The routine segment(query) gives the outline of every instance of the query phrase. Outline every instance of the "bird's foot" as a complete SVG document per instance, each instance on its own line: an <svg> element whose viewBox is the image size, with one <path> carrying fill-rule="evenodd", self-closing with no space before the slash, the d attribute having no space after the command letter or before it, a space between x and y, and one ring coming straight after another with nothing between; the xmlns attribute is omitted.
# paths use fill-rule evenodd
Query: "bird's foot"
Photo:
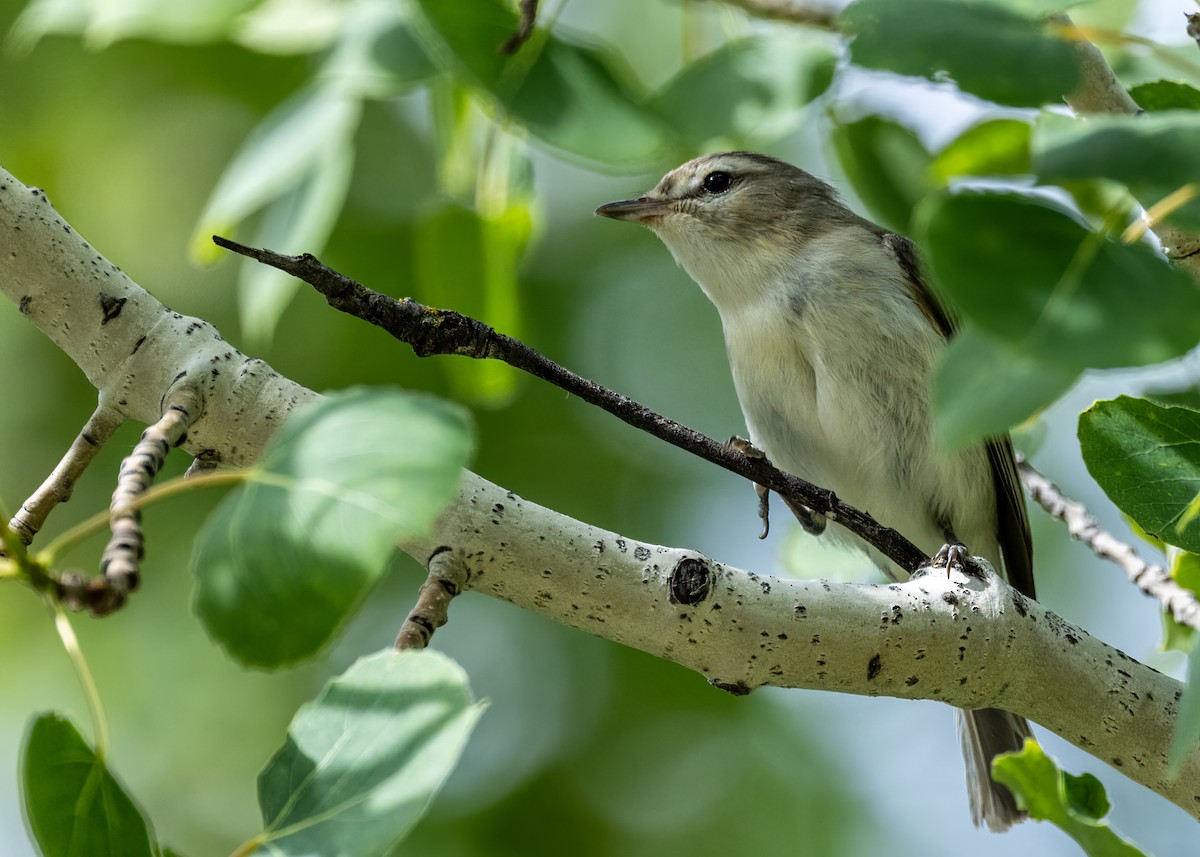
<svg viewBox="0 0 1200 857"><path fill-rule="evenodd" d="M758 500L758 515L762 523L762 530L758 536L760 540L766 538L769 533L770 526L769 521L769 505L770 489L756 483L754 486ZM766 456L764 452L753 445L750 440L734 435L727 441L726 446L739 452L747 457L767 461Z"/></svg>
<svg viewBox="0 0 1200 857"><path fill-rule="evenodd" d="M952 571L982 579L983 575L981 571L973 561L966 547L960 543L949 543L942 546L931 559L929 566L933 569L946 568L947 578Z"/></svg>
<svg viewBox="0 0 1200 857"><path fill-rule="evenodd" d="M790 500L784 497L784 501L804 529L811 534L818 535L824 532L827 522L826 517L804 505ZM770 490L764 486L755 483L755 489L758 499L758 514L764 526L758 538L765 539L769 532L769 504ZM733 435L726 445L748 457L769 462L764 452L758 448L749 440Z"/></svg>

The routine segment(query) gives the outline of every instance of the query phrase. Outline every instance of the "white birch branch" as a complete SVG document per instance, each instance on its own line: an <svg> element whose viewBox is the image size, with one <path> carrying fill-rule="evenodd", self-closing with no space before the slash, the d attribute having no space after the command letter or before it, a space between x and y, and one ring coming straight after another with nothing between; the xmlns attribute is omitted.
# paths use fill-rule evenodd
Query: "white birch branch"
<svg viewBox="0 0 1200 857"><path fill-rule="evenodd" d="M729 568L690 551L643 544L531 504L469 472L459 495L428 537L401 546L423 564L441 547L463 566L468 587L694 669L721 688L738 694L765 685L940 700L959 707L997 706L1026 716L1200 817L1200 749L1189 753L1176 779L1167 776L1166 759L1181 686L1020 596L992 576L988 585L932 574L907 583L881 586L787 580ZM42 195L0 170L0 288L24 314L75 360L111 406L127 418L153 424L169 391L180 383L196 384L206 402L184 445L190 452L236 465L251 462L288 411L317 395L231 348L208 323L174 314L98 254L61 219Z"/></svg>

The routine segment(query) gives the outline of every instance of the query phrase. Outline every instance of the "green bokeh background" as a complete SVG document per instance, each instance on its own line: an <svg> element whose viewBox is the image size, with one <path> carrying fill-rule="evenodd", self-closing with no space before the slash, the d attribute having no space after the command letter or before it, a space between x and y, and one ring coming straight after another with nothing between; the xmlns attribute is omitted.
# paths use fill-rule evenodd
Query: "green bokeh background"
<svg viewBox="0 0 1200 857"><path fill-rule="evenodd" d="M492 700L462 764L401 853L417 855L830 855L1075 854L1060 832L1031 823L1001 838L974 831L969 822L951 713L939 705L776 692L732 699L680 667L571 631L479 594L458 599L434 644L465 665L477 694ZM187 260L190 233L225 164L256 122L307 77L306 58L265 56L225 44L175 45L133 40L90 51L76 38L52 37L26 55L0 55L0 163L23 182L44 188L62 215L99 250L174 310L211 320L229 340L313 390L388 383L450 395L439 357L421 361L377 331L332 311L315 294L299 292L269 343L243 341L236 309L236 262L201 269ZM189 541L218 496L198 491L149 510L144 586L126 610L104 621L75 620L110 718L113 766L153 820L161 839L189 855L225 854L258 829L254 781L297 707L358 656L390 644L423 575L404 557L325 661L275 675L242 670L213 647L190 614ZM520 273L523 338L556 360L717 438L743 431L714 312L651 236L589 216L594 205L648 188L658 176L607 176L549 152L534 157L539 229ZM758 543L751 488L540 383L525 378L505 407L475 410L479 449L475 471L533 501L637 539L693 547L737 565L776 572L793 540L781 517L771 541ZM421 95L366 107L351 193L323 260L378 289L399 296L412 294L412 220L434 191L436 164ZM0 417L0 499L10 512L39 484L92 410L96 395L76 367L9 306L0 306L0 360L6 370ZM88 733L86 707L44 608L25 590L5 586L0 597L0 856L33 854L20 825L16 753L30 712L50 708L70 712ZM1158 654L1155 608L1035 514L1040 596L1052 609L1161 669L1179 665ZM620 46L644 82L659 82L679 67L681 4L643 0L569 6L564 19ZM1116 825L1159 854L1177 853L1196 830L1188 816L1061 741L1045 742L1070 770L1093 770L1111 791ZM1047 435L1035 459L1070 491L1104 509L1078 462L1073 415L1094 396L1140 383L1129 373L1088 381L1046 417ZM52 534L106 507L117 464L141 430L129 425L110 443L48 529ZM776 152L837 181L818 135L816 111ZM688 24L699 39L719 27L728 10L704 5ZM822 577L838 564L863 575L859 561L818 551ZM0 30L7 32L22 4L0 0ZM71 559L93 567L101 544L94 539ZM179 474L189 462L173 456L165 475Z"/></svg>

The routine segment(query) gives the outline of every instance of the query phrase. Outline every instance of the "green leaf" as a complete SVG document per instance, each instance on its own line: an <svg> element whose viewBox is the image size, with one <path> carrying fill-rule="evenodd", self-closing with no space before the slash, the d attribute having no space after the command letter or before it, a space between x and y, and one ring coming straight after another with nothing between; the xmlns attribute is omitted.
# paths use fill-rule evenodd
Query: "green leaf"
<svg viewBox="0 0 1200 857"><path fill-rule="evenodd" d="M318 85L302 90L275 109L255 128L223 173L199 220L193 241L192 254L201 261L210 262L223 257L209 239L212 234L230 234L238 223L269 203L301 188L341 153L346 158L361 114L361 102L331 86ZM315 251L313 246L293 248L278 246L273 248L282 252ZM341 200L326 196L326 203L336 202L340 209Z"/></svg>
<svg viewBox="0 0 1200 857"><path fill-rule="evenodd" d="M24 809L29 828L44 857L144 857L153 857L159 853L149 822L124 789L70 721L57 713L44 713L35 717L27 730L23 744L21 767Z"/></svg>
<svg viewBox="0 0 1200 857"><path fill-rule="evenodd" d="M519 337L521 316L517 270L531 231L531 218L528 204L516 203L487 216L449 202L424 214L415 225L414 292L423 302L456 310L482 320L506 334ZM456 398L464 398L485 406L497 407L511 400L521 377L518 371L498 361L449 358L440 362L451 382Z"/></svg>
<svg viewBox="0 0 1200 857"><path fill-rule="evenodd" d="M311 656L327 643L384 573L397 541L423 535L455 492L471 446L466 414L457 406L429 397L392 391L359 389L340 393L297 411L280 430L243 486L230 493L208 519L197 538L191 564L197 578L195 609L209 633L240 662L272 668Z"/></svg>
<svg viewBox="0 0 1200 857"><path fill-rule="evenodd" d="M968 129L948 145L934 160L930 167L930 173L939 185L946 185L951 179L961 176L1023 175L1031 172L1029 149L1032 129L1028 122L1014 119L996 119L983 122Z"/></svg>
<svg viewBox="0 0 1200 857"><path fill-rule="evenodd" d="M541 31L514 56L501 56L496 49L517 30L515 6L502 0L415 0L423 26L416 28L434 61L465 81L490 94L506 114L548 145L592 160L634 171L655 164L666 154L667 130L656 115L637 100L612 70L612 64L600 51L575 45Z"/></svg>
<svg viewBox="0 0 1200 857"><path fill-rule="evenodd" d="M851 44L851 59L858 65L936 80L948 75L964 90L987 100L1013 106L1032 107L1061 102L1063 95L1075 89L1079 75L1072 46L1046 23L992 3L951 0L908 0L902 4L889 0L859 0L842 12L842 28L855 36Z"/></svg>
<svg viewBox="0 0 1200 857"><path fill-rule="evenodd" d="M1200 292L1187 274L1176 270L1145 244L1123 245L1088 230L1071 216L1043 199L1007 193L966 192L933 196L923 205L918 217L931 268L943 291L980 329L1036 359L1070 368L1130 366L1160 362L1187 353L1200 339Z"/></svg>
<svg viewBox="0 0 1200 857"><path fill-rule="evenodd" d="M1019 805L1027 810L1032 818L1053 823L1075 840L1089 857L1143 857L1143 853L1126 839L1115 832L1103 818L1109 811L1110 805L1101 782L1091 774L1076 776L1062 771L1054 760L1046 755L1036 741L1027 738L1022 752L1001 754L992 763L993 778L1013 791Z"/></svg>
<svg viewBox="0 0 1200 857"><path fill-rule="evenodd" d="M927 177L931 157L915 134L902 126L876 116L869 116L859 121L833 124L831 140L842 168L858 196L879 222L891 229L909 235L914 207L933 186Z"/></svg>
<svg viewBox="0 0 1200 857"><path fill-rule="evenodd" d="M1079 374L1077 369L1044 362L985 335L970 325L956 334L943 355L933 383L938 436L949 448L958 448L982 439L1002 434L1055 401L1072 386Z"/></svg>
<svg viewBox="0 0 1200 857"><path fill-rule="evenodd" d="M91 48L102 48L122 39L145 38L172 43L201 43L225 38L242 14L260 0L209 0L199 3L165 3L160 0L36 0L25 8L13 29L14 42L24 49L30 48L42 37L53 34L82 35Z"/></svg>
<svg viewBox="0 0 1200 857"><path fill-rule="evenodd" d="M1035 127L1032 143L1034 171L1045 181L1056 182L1080 179L1104 178L1124 184L1143 205L1149 207L1188 183L1200 183L1200 113L1176 110L1140 116L1094 116L1082 121L1049 115L1040 117ZM1187 228L1200 228L1200 201L1193 201L1170 212L1167 219Z"/></svg>
<svg viewBox="0 0 1200 857"><path fill-rule="evenodd" d="M833 44L821 35L791 29L734 40L685 67L655 95L651 103L675 132L698 148L714 141L727 148L754 148L773 141L791 131L801 119L800 108L824 92L831 82L838 57Z"/></svg>
<svg viewBox="0 0 1200 857"><path fill-rule="evenodd" d="M346 19L330 52L321 65L320 76L324 82L336 81L342 92L353 91L370 98L387 98L401 93L407 88L432 76L437 70L409 28L410 5L392 0L357 0L348 7Z"/></svg>
<svg viewBox="0 0 1200 857"><path fill-rule="evenodd" d="M485 704L473 703L464 671L439 652L426 651L384 652L360 659L345 673L328 684L317 699L301 708L288 729L288 739L260 774L258 790L265 831L255 840L267 846L263 851L277 856L382 857L390 854L424 812L458 760Z"/></svg>
<svg viewBox="0 0 1200 857"><path fill-rule="evenodd" d="M1137 85L1130 90L1130 94L1141 108L1149 112L1180 110L1200 111L1200 90L1184 81L1158 80Z"/></svg>
<svg viewBox="0 0 1200 857"><path fill-rule="evenodd" d="M1169 565L1169 573L1175 581L1195 594L1200 594L1200 554L1191 553L1172 546L1166 549ZM1164 639L1160 649L1164 651L1175 650L1188 654L1193 651L1197 632L1191 627L1177 622L1169 610L1163 610Z"/></svg>
<svg viewBox="0 0 1200 857"><path fill-rule="evenodd" d="M1114 503L1150 535L1193 552L1200 552L1200 519L1186 520L1185 512L1200 493L1200 411L1179 407L1164 407L1143 399L1122 396L1113 400L1098 402L1080 415L1078 433L1085 463L1091 475Z"/></svg>

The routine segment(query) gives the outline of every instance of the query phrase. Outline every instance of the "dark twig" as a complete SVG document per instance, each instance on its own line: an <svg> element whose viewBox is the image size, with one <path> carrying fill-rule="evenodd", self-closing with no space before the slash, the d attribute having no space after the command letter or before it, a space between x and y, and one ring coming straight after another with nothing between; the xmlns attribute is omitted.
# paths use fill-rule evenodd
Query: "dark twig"
<svg viewBox="0 0 1200 857"><path fill-rule="evenodd" d="M181 386L166 397L162 418L143 432L137 445L122 462L109 510L111 537L101 557L102 578L91 578L76 572L64 573L57 584L57 597L72 610L87 610L98 616L106 615L120 608L139 584L139 570L144 551L144 539L137 503L151 486L169 451L183 441L190 426L203 408L199 395L192 387Z"/></svg>
<svg viewBox="0 0 1200 857"><path fill-rule="evenodd" d="M511 55L517 52L520 48L531 36L535 25L538 8L538 0L520 0L519 7L520 17L517 28L513 35L498 48L498 52L502 55Z"/></svg>
<svg viewBox="0 0 1200 857"><path fill-rule="evenodd" d="M1065 497L1057 486L1023 459L1018 459L1018 465L1023 484L1032 498L1053 517L1065 523L1071 536L1085 544L1098 556L1116 563L1124 570L1132 583L1145 594L1158 600L1180 624L1200 631L1200 603L1194 593L1177 583L1163 567L1145 561L1130 544L1121 541L1100 527L1084 506Z"/></svg>
<svg viewBox="0 0 1200 857"><path fill-rule="evenodd" d="M576 375L517 340L500 333L477 320L452 311L429 307L408 299L398 300L374 291L329 268L309 254L290 256L250 247L215 235L213 241L219 246L277 268L314 286L332 307L376 325L412 347L416 355L457 354L479 359L497 359L551 383L618 417L630 425L776 492L784 499L800 504L848 528L909 572L928 564L929 558L903 536L839 500L835 494L777 469L764 459L753 458L652 411L629 398Z"/></svg>
<svg viewBox="0 0 1200 857"><path fill-rule="evenodd" d="M102 403L84 425L59 463L38 489L25 502L9 524L24 544L29 545L44 525L49 514L56 505L67 502L70 498L76 481L123 421L120 414L108 408Z"/></svg>
<svg viewBox="0 0 1200 857"><path fill-rule="evenodd" d="M417 602L400 629L394 645L398 650L426 648L436 629L447 623L450 601L464 590L467 581L468 571L466 565L456 557L452 549L446 547L435 551L428 561L428 578L419 590Z"/></svg>

